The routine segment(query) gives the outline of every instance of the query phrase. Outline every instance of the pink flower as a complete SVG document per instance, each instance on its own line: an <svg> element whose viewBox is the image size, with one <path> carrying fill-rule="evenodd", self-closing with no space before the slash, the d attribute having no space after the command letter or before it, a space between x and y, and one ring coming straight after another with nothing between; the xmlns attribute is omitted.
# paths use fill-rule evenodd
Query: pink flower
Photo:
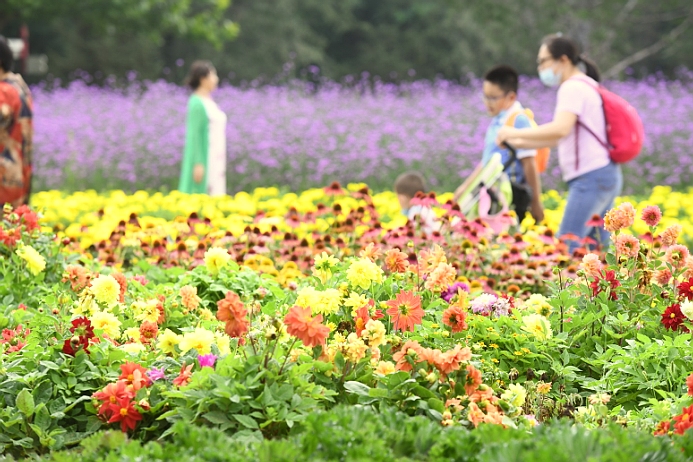
<svg viewBox="0 0 693 462"><path fill-rule="evenodd" d="M440 205L436 197L435 192L430 192L427 194L419 191L410 201L410 206L420 205L424 207L431 207Z"/></svg>
<svg viewBox="0 0 693 462"><path fill-rule="evenodd" d="M663 269L665 270L660 270L656 272L654 278L657 283L661 286L668 284L672 277L672 272L668 269Z"/></svg>
<svg viewBox="0 0 693 462"><path fill-rule="evenodd" d="M602 227L604 224L604 220L599 214L595 214L586 222L586 226L591 227Z"/></svg>
<svg viewBox="0 0 693 462"><path fill-rule="evenodd" d="M653 227L657 226L662 216L661 211L658 206L652 205L644 208L641 215L641 218L648 226Z"/></svg>
<svg viewBox="0 0 693 462"><path fill-rule="evenodd" d="M629 234L620 234L616 239L615 245L617 250L618 254L631 258L637 257L640 248L640 244L639 240L635 237Z"/></svg>
<svg viewBox="0 0 693 462"><path fill-rule="evenodd" d="M588 253L583 257L581 265L582 268L589 277L596 279L601 276L602 265L603 266L599 256L593 253Z"/></svg>
<svg viewBox="0 0 693 462"><path fill-rule="evenodd" d="M148 371L146 373L150 380L153 382L157 380L165 379L166 377L164 368L156 368L154 367Z"/></svg>
<svg viewBox="0 0 693 462"><path fill-rule="evenodd" d="M217 358L217 356L211 353L204 355L199 355L198 358L201 367L209 367L213 368Z"/></svg>
<svg viewBox="0 0 693 462"><path fill-rule="evenodd" d="M686 246L678 244L676 244L669 247L666 252L666 258L669 263L676 269L680 269L684 267L688 258L690 254Z"/></svg>
<svg viewBox="0 0 693 462"><path fill-rule="evenodd" d="M663 231L660 236L663 246L671 246L675 244L682 229L680 225L677 224L670 226Z"/></svg>
<svg viewBox="0 0 693 462"><path fill-rule="evenodd" d="M686 269L683 275L684 280L685 279L689 279L693 278L693 256L689 256L686 260L685 269Z"/></svg>
<svg viewBox="0 0 693 462"><path fill-rule="evenodd" d="M635 210L631 203L625 202L617 207L608 211L604 219L604 228L611 233L629 227L633 224L635 217Z"/></svg>

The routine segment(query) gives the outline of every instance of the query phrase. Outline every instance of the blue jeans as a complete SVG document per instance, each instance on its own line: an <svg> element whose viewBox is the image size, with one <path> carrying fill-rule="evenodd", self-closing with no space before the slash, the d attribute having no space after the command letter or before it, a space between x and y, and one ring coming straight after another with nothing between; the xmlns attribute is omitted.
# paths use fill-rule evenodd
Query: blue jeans
<svg viewBox="0 0 693 462"><path fill-rule="evenodd" d="M586 224L594 214L603 218L607 211L614 207L614 199L621 194L623 183L622 171L620 165L611 162L608 166L586 173L568 182L568 195L566 207L559 231L559 237L568 234L573 234L582 239L589 235L601 245L605 247L609 245L610 233L603 228L590 227ZM568 240L569 248L571 253L580 245L578 241Z"/></svg>

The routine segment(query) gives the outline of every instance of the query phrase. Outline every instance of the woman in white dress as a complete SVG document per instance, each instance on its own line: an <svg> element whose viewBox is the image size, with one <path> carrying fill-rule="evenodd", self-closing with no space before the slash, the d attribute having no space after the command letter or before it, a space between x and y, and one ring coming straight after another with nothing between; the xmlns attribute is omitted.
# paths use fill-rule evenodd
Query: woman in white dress
<svg viewBox="0 0 693 462"><path fill-rule="evenodd" d="M218 108L211 95L217 87L219 80L215 69L209 61L197 61L192 64L187 81L193 92L189 100L186 125L186 141L178 190L188 193L208 194L212 196L226 195L226 129L227 117L225 113Z"/></svg>

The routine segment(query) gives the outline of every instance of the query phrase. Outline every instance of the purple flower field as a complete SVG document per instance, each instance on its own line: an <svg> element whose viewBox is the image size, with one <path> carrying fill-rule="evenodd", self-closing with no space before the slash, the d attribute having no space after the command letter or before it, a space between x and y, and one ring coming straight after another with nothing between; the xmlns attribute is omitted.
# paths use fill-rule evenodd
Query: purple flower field
<svg viewBox="0 0 693 462"><path fill-rule="evenodd" d="M327 84L314 94L299 86L250 88L220 87L214 97L229 118L228 132L229 191L247 190L259 186L282 186L292 190L325 185L336 179L342 183L364 181L377 190L389 189L396 175L408 169L421 170L433 190L452 191L479 161L488 119L480 95L480 81L468 86L441 81L374 86L373 91L362 86ZM187 89L165 82L147 83L145 92L132 86L128 91L90 87L78 81L66 88L48 91L35 86L35 189L91 189L175 189L185 133ZM647 136L644 153L625 168L625 193L647 194L652 185L669 185L679 190L693 183L693 84L652 78L645 81L607 83L608 87L630 101L641 112ZM544 87L535 79L522 81L519 100L534 110L539 123L551 120L556 91ZM545 189L563 188L554 154L543 180Z"/></svg>

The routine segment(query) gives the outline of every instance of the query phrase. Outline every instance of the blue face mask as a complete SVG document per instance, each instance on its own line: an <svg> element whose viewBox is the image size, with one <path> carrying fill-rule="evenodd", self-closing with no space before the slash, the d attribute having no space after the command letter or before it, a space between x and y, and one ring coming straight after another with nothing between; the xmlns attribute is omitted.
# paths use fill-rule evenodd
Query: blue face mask
<svg viewBox="0 0 693 462"><path fill-rule="evenodd" d="M559 85L561 81L561 77L562 77L561 73L557 73L551 68L547 68L540 71L539 74L540 79L543 84L549 87L554 87Z"/></svg>

